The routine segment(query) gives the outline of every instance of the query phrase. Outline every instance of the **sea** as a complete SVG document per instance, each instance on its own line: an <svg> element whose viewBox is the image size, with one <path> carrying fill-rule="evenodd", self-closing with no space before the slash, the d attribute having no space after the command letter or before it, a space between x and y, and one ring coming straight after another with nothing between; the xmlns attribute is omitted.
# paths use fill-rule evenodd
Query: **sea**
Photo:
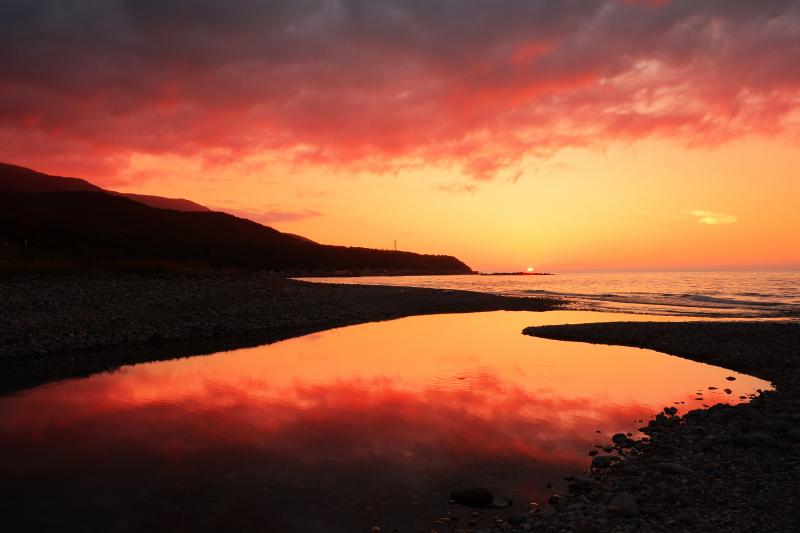
<svg viewBox="0 0 800 533"><path fill-rule="evenodd" d="M613 272L591 273L555 273L551 275L471 275L302 278L307 281L333 283L403 286L475 291L518 297L554 297L566 300L570 309L662 315L728 318L800 319L800 271L725 271L721 272Z"/></svg>

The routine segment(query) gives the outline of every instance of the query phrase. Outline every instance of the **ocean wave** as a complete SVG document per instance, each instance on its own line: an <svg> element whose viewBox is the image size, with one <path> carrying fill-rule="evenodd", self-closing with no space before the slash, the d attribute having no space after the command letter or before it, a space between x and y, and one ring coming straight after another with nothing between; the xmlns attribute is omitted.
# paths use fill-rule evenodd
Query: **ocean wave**
<svg viewBox="0 0 800 533"><path fill-rule="evenodd" d="M800 313L800 307L794 302L776 299L772 296L772 301L766 301L767 295L762 295L763 300L757 300L750 298L738 298L734 295L730 296L713 296L706 294L686 293L682 294L670 293L610 293L594 294L535 289L521 291L528 295L537 295L558 297L574 301L589 302L603 302L648 307L650 311L668 312L672 314L690 315L699 313L687 309L715 311L728 310L732 312L725 314L745 317L764 316L795 316ZM716 316L719 312L710 312L708 316ZM674 308L688 308L679 312ZM738 314L732 313L739 310Z"/></svg>
<svg viewBox="0 0 800 533"><path fill-rule="evenodd" d="M700 294L691 294L683 296L690 300L700 302L711 303L728 304L736 306L777 306L786 305L786 302L748 300L732 298L721 298Z"/></svg>
<svg viewBox="0 0 800 533"><path fill-rule="evenodd" d="M527 297L552 297L566 300L570 307L590 310L683 316L738 318L784 318L795 319L800 316L800 272L789 271L785 272L694 272L672 273L593 273L560 274L542 277L532 276L493 277L489 276L426 276L394 278L340 278L319 281L346 283L386 284L484 292L508 296Z"/></svg>

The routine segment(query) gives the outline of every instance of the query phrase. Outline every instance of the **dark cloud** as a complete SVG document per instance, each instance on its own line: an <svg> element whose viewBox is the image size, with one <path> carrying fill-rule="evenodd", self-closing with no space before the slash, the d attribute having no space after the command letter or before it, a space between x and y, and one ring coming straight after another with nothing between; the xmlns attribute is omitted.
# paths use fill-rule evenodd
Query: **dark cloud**
<svg viewBox="0 0 800 533"><path fill-rule="evenodd" d="M0 157L13 161L113 173L132 153L171 154L202 157L221 152L228 158L271 150L304 164L336 165L352 170L386 170L414 164L456 165L475 178L488 179L513 168L527 155L549 155L563 147L595 145L617 138L638 139L656 134L688 144L714 145L745 135L797 134L800 84L800 2L771 0L757 2L677 0L669 2L607 0L603 2L531 0L323 0L83 1L79 2L7 0L0 7Z"/></svg>

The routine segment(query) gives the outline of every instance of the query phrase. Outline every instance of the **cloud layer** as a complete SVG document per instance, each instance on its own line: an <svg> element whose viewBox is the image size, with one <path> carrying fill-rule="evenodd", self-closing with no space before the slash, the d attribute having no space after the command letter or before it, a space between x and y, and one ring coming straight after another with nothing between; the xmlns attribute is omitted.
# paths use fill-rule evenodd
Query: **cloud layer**
<svg viewBox="0 0 800 533"><path fill-rule="evenodd" d="M697 217L697 222L701 224L711 225L728 224L737 222L738 219L735 215L718 213L704 210L695 210L691 211L691 215Z"/></svg>
<svg viewBox="0 0 800 533"><path fill-rule="evenodd" d="M565 147L602 146L611 141L660 136L688 145L715 146L748 135L798 135L800 118L800 2L784 0L749 2L675 0L670 2L510 0L231 0L221 1L90 0L79 2L8 0L0 6L0 158L45 167L56 164L78 169L90 164L109 174L125 166L133 153L197 157L212 163L253 154L266 154L296 163L375 171L431 165L457 169L474 178L513 177L524 158L547 155Z"/></svg>

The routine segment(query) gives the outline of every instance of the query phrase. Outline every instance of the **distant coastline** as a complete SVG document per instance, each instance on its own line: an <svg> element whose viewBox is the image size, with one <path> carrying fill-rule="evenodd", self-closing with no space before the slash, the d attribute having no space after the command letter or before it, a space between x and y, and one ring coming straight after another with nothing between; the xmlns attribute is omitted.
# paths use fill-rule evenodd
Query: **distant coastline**
<svg viewBox="0 0 800 533"><path fill-rule="evenodd" d="M518 271L516 272L495 272L483 273L479 272L478 274L484 276L550 276L554 275L553 273L543 272L532 272Z"/></svg>

